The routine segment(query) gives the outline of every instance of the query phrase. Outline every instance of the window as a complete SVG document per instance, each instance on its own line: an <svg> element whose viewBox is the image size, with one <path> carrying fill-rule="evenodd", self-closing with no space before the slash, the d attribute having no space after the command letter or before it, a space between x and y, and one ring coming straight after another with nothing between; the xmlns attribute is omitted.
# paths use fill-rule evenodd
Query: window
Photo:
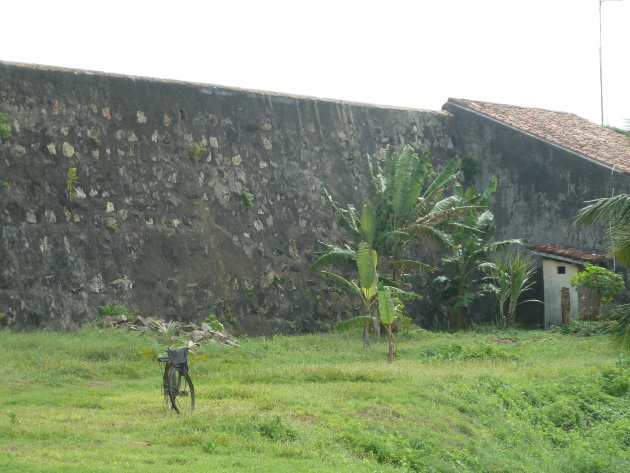
<svg viewBox="0 0 630 473"><path fill-rule="evenodd" d="M566 274L566 267L564 266L557 266L557 274Z"/></svg>

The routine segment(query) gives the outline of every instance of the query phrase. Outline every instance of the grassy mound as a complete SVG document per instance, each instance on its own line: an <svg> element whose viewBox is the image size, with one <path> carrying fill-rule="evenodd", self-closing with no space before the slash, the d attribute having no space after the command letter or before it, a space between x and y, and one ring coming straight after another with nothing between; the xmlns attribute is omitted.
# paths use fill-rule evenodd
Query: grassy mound
<svg viewBox="0 0 630 473"><path fill-rule="evenodd" d="M210 358L190 367L197 394L196 411L179 415L163 408L160 367L144 363L140 348L160 349L151 339L120 331L90 329L71 334L0 332L0 343L6 355L0 370L0 472L151 472L159 470L200 472L223 471L256 472L544 472L589 473L624 472L630 470L630 362L612 350L603 336L579 337L570 334L523 331L486 334L439 334L424 332L399 340L398 360L392 366L386 363L387 342L376 342L365 351L356 333L241 339L241 349L210 343L200 350Z"/></svg>

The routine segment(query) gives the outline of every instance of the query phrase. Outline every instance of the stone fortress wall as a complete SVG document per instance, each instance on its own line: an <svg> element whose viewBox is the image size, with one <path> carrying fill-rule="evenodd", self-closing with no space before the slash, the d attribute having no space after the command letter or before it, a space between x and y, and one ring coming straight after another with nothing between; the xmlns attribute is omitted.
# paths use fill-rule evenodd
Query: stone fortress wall
<svg viewBox="0 0 630 473"><path fill-rule="evenodd" d="M575 227L572 219L587 200L629 191L628 175L584 159L567 150L448 102L444 111L413 110L282 95L198 84L0 62L0 112L14 117L13 136L0 145L0 325L18 328L70 329L95 317L99 306L115 301L149 316L199 321L212 312L236 331L254 334L289 333L323 329L348 314L355 302L308 269L321 241L342 244L347 237L320 192L324 185L339 202L359 205L365 195L363 154L378 155L388 143L399 149L409 143L419 152L430 150L437 168L456 154L472 156L482 165L474 183L481 189L496 174L500 185L491 203L498 229L497 238L527 237L532 244L553 243L591 251L607 251L600 230ZM438 305L427 296L422 311L408 314L420 322ZM74 199L68 196L67 174L74 167L79 181Z"/></svg>
<svg viewBox="0 0 630 473"><path fill-rule="evenodd" d="M376 154L389 143L397 147L410 143L418 150L431 149L438 162L452 155L451 115L440 111L404 110L187 83L0 62L0 111L14 117L13 136L0 145L0 308L3 325L18 328L71 329L97 315L99 306L115 301L146 315L199 321L212 312L236 330L251 333L286 333L324 328L345 310L340 296L322 278L308 269L320 241L343 243L345 235L320 192L323 185L341 202L361 203L364 153ZM78 183L74 199L67 194L68 169L76 168Z"/></svg>

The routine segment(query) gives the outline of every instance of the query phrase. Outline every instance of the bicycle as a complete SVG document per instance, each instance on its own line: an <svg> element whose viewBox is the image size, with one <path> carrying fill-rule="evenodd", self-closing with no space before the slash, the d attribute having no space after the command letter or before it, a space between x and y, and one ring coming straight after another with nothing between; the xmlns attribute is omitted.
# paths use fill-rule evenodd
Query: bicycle
<svg viewBox="0 0 630 473"><path fill-rule="evenodd" d="M157 362L164 363L163 384L163 392L166 408L175 410L179 415L183 409L190 407L190 411L194 410L195 398L194 386L188 373L187 355L190 348L192 348L187 346L176 348L167 348L167 356L157 356Z"/></svg>

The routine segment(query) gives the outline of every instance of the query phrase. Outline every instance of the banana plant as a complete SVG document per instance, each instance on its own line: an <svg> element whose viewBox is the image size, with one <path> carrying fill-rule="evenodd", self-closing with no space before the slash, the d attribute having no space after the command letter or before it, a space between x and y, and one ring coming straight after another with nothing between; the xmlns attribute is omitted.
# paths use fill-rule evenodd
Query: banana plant
<svg viewBox="0 0 630 473"><path fill-rule="evenodd" d="M466 195L462 194L450 195L459 180L460 158L454 158L439 173L434 170L427 153L419 156L411 146L407 146L396 153L391 146L386 148L382 167L371 156L366 156L368 191L369 198L363 208L361 216L351 203L345 206L335 201L327 190L323 189L324 196L344 225L352 234L354 241L367 241L387 262L387 272L394 283L403 279L405 270L435 271L434 266L407 258L409 247L427 237L447 246L451 243L450 231L463 214L472 209L478 208L483 197L479 194ZM318 253L319 259L312 265L318 268L326 264L353 261L353 257L346 247L324 245L326 249ZM366 218L370 219L370 232L365 231ZM370 214L364 214L368 205Z"/></svg>
<svg viewBox="0 0 630 473"><path fill-rule="evenodd" d="M378 257L376 251L372 250L370 246L367 242L361 242L356 253L356 268L359 276L358 280L348 280L337 274L326 271L321 271L322 275L338 282L360 298L363 304L364 310L366 315L354 318L352 325L363 324L363 339L364 347L369 346L369 332L370 324L374 321L373 310L373 306L377 296L378 275L376 271Z"/></svg>
<svg viewBox="0 0 630 473"><path fill-rule="evenodd" d="M367 315L356 316L337 325L336 329L343 330L353 328L359 326L363 326L364 330L364 347L367 334L366 329L374 323L384 326L388 337L388 362L392 364L396 355L396 340L394 330L395 324L404 313L404 305L401 299L403 298L420 297L415 294L407 292L395 287L383 285L381 282L376 289L369 305L369 311ZM377 311L372 310L376 305Z"/></svg>
<svg viewBox="0 0 630 473"><path fill-rule="evenodd" d="M325 271L320 272L325 276L334 280L349 289L361 299L364 307L365 314L354 317L337 325L337 329L346 329L358 326L363 326L363 339L364 347L369 346L369 330L371 325L380 328L382 324L387 331L389 344L388 362L393 362L396 351L396 345L394 331L394 325L402 314L404 309L401 298L420 297L417 295L386 284L380 280L377 270L378 258L377 252L373 250L368 242L362 240L356 253L356 264L359 280L348 280L339 275Z"/></svg>
<svg viewBox="0 0 630 473"><path fill-rule="evenodd" d="M387 331L388 337L388 363L392 363L394 361L396 353L396 342L393 329L395 322L404 314L404 306L399 297L394 296L391 287L381 285L378 290L379 316L380 322L383 324Z"/></svg>

